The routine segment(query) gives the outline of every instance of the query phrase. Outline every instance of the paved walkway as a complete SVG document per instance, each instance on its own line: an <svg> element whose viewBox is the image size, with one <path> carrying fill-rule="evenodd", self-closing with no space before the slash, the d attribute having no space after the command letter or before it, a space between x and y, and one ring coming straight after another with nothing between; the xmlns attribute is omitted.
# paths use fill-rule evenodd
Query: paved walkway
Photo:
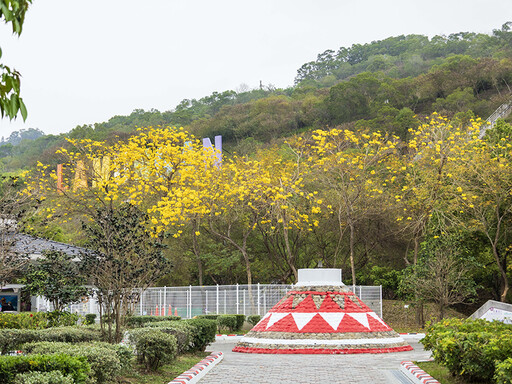
<svg viewBox="0 0 512 384"><path fill-rule="evenodd" d="M224 359L201 380L201 384L215 384L226 383L249 384L310 384L314 383L331 384L341 383L345 384L400 383L408 383L400 375L398 371L402 361L424 360L430 358L430 352L424 351L418 337L406 339L415 350L406 352L379 354L325 355L274 355L235 353L230 351L236 343L232 341L217 341L208 347L206 351L222 351L225 355Z"/></svg>

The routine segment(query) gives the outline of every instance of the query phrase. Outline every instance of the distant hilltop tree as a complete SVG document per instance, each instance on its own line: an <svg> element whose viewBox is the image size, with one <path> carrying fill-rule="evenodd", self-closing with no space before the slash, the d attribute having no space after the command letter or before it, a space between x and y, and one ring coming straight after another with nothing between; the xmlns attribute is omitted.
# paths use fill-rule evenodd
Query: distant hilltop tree
<svg viewBox="0 0 512 384"><path fill-rule="evenodd" d="M3 136L0 142L0 145L10 144L14 146L20 144L22 140L34 140L46 134L43 131L37 128L29 128L27 129L20 129L19 131L15 131L10 134L5 140Z"/></svg>

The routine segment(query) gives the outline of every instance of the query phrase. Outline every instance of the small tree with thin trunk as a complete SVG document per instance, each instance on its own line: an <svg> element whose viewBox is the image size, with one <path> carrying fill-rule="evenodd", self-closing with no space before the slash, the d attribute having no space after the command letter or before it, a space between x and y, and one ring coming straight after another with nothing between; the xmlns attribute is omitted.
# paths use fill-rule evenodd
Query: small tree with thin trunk
<svg viewBox="0 0 512 384"><path fill-rule="evenodd" d="M80 274L77 262L72 260L72 256L56 251L49 251L44 253L42 257L31 264L22 281L25 285L25 289L32 295L45 296L52 304L55 311L62 311L67 305L79 302L84 296L88 296L89 292L85 285L85 278Z"/></svg>
<svg viewBox="0 0 512 384"><path fill-rule="evenodd" d="M82 255L83 269L96 289L96 293L101 310L100 315L100 321L102 332L110 342L120 342L122 338L122 332L125 317L133 311L134 304L139 301L141 292L147 288L159 278L169 272L170 264L163 255L161 240L147 230L147 224L148 216L132 204L125 203L117 208L112 204L102 209L97 209L94 221L84 223L83 227L88 236L88 246L93 251Z"/></svg>
<svg viewBox="0 0 512 384"><path fill-rule="evenodd" d="M438 306L440 319L444 318L446 310L449 306L469 302L476 294L476 284L472 276L472 271L476 264L468 249L464 246L465 242L461 240L460 235L446 235L432 236L422 244L418 261L415 265L410 265L404 272L401 288L404 291L425 301L435 302Z"/></svg>

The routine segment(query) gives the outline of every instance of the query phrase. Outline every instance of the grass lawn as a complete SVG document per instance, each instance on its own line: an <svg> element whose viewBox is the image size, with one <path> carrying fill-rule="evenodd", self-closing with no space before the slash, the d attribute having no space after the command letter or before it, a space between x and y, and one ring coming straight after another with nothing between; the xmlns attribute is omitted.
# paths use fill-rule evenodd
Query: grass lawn
<svg viewBox="0 0 512 384"><path fill-rule="evenodd" d="M164 384L169 382L179 375L186 371L192 367L207 356L210 354L206 352L199 352L195 354L187 354L179 356L176 361L172 364L165 365L159 369L157 373L146 373L142 367L136 367L130 372L126 372L117 380L121 384Z"/></svg>
<svg viewBox="0 0 512 384"><path fill-rule="evenodd" d="M418 366L431 376L437 380L442 384L463 384L468 383L459 377L455 377L450 374L447 368L434 362L415 362ZM471 384L487 384L482 382L471 382Z"/></svg>

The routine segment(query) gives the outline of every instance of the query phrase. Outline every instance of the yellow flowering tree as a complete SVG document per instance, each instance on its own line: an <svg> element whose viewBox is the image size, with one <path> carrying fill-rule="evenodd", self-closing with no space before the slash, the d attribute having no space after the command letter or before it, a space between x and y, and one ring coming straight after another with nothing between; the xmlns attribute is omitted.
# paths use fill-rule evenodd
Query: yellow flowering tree
<svg viewBox="0 0 512 384"><path fill-rule="evenodd" d="M311 146L313 155L308 159L314 171L314 176L321 186L324 198L317 201L318 205L324 204L337 215L340 237L343 237L348 228L349 253L352 279L352 284L356 284L355 251L355 231L357 223L365 219L375 211L377 206L376 202L381 199L388 182L386 182L390 167L386 166L386 162L392 158L396 152L397 138L384 135L378 132L367 134L363 132L355 132L345 129L332 129L328 130L318 130L313 133Z"/></svg>
<svg viewBox="0 0 512 384"><path fill-rule="evenodd" d="M462 149L457 164L457 172L454 177L453 188L453 194L457 203L460 216L458 223L471 231L480 231L487 240L490 247L493 260L499 273L500 289L500 300L505 303L510 287L507 272L510 254L512 250L512 243L510 239L512 220L512 146L510 133L504 132L498 136L491 129L488 136L483 140L476 138ZM476 126L480 130L480 123Z"/></svg>

